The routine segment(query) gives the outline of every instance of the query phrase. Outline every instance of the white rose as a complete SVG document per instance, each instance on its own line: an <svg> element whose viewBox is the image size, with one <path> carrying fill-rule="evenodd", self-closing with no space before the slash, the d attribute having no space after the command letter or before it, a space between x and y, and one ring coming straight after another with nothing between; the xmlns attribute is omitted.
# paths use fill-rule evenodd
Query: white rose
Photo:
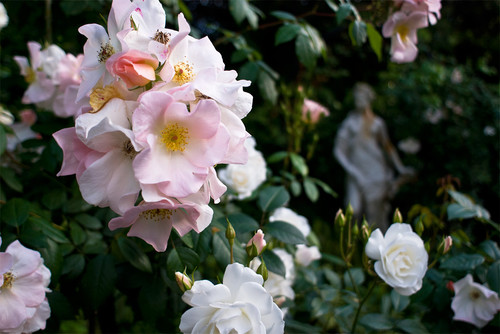
<svg viewBox="0 0 500 334"><path fill-rule="evenodd" d="M428 256L421 238L414 232L409 224L397 223L391 225L387 231L384 238L380 229L376 229L371 235L367 243L365 250L368 257L377 260L374 267L376 272L385 282L396 290L399 294L408 296L418 291L422 286L422 280L427 270Z"/></svg>
<svg viewBox="0 0 500 334"><path fill-rule="evenodd" d="M485 326L488 322L492 320L500 308L500 301L497 293L480 284L473 282L473 277L469 274L453 284L455 295L452 300L451 307L454 312L453 320L458 320L474 324L476 327L481 328Z"/></svg>
<svg viewBox="0 0 500 334"><path fill-rule="evenodd" d="M1 29L8 25L9 19L7 12L3 4L1 2L0 4L0 29Z"/></svg>
<svg viewBox="0 0 500 334"><path fill-rule="evenodd" d="M223 279L223 283L215 285L207 280L195 281L190 291L185 291L182 300L192 307L181 316L180 330L185 333L284 333L283 313L273 301L271 296L263 287L263 278L252 270L238 263L234 263L227 266Z"/></svg>
<svg viewBox="0 0 500 334"><path fill-rule="evenodd" d="M313 246L309 247L303 244L297 244L297 249L295 253L295 258L298 263L303 266L307 266L313 261L321 258L321 255L317 246Z"/></svg>
<svg viewBox="0 0 500 334"><path fill-rule="evenodd" d="M261 152L255 150L255 140L250 137L246 139L245 146L248 152L248 161L245 165L231 164L226 167L226 168L219 170L218 175L223 183L238 193L238 199L243 199L249 197L255 189L257 189L266 179L266 162Z"/></svg>
<svg viewBox="0 0 500 334"><path fill-rule="evenodd" d="M311 230L307 219L303 216L299 215L290 209L282 207L275 210L271 215L269 219L271 223L274 221L283 221L289 223L299 229L303 233L304 237L308 236Z"/></svg>

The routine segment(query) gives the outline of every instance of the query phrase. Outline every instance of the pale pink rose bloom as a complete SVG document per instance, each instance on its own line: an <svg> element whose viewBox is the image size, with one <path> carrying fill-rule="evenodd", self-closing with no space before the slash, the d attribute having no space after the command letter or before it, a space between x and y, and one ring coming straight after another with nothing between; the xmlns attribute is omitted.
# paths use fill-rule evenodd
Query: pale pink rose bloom
<svg viewBox="0 0 500 334"><path fill-rule="evenodd" d="M132 163L141 147L135 140L131 128L129 119L137 103L114 98L107 103L99 112L83 114L76 119L75 125L77 137L90 149L105 154L87 167L77 180L83 197L88 203L102 207L108 206L118 214L122 214L134 205L140 191L140 186L134 175Z"/></svg>
<svg viewBox="0 0 500 334"><path fill-rule="evenodd" d="M47 320L51 314L50 306L46 297L45 299L39 306L34 308L28 307L27 310L27 314L28 316L25 322L18 327L14 329L10 329L9 333L21 334L22 333L30 333L45 329Z"/></svg>
<svg viewBox="0 0 500 334"><path fill-rule="evenodd" d="M43 260L38 252L29 249L23 246L20 242L16 240L7 247L6 251L0 254L0 310L0 331L12 331L21 326L32 314L30 308L37 308L42 304L45 299L46 288L50 279L50 272L43 264Z"/></svg>
<svg viewBox="0 0 500 334"><path fill-rule="evenodd" d="M452 300L451 307L454 312L454 316L453 319L470 323L479 328L486 326L494 317L500 309L500 301L498 297L498 293L491 290L484 286L473 281L472 275L468 274L465 277L458 281L453 283L455 294Z"/></svg>
<svg viewBox="0 0 500 334"><path fill-rule="evenodd" d="M29 85L28 88L24 94L21 102L25 104L34 103L40 103L51 99L55 91L55 86L49 75L41 69L43 65L43 55L41 51L41 45L36 42L29 42L27 43L30 55L30 62L26 57L20 56L14 56L14 59L19 66L22 74Z"/></svg>
<svg viewBox="0 0 500 334"><path fill-rule="evenodd" d="M256 247L258 254L261 254L264 249L266 245L266 242L264 238L264 234L262 230L260 228L255 234L249 241L247 244L247 247L252 246L252 243Z"/></svg>
<svg viewBox="0 0 500 334"><path fill-rule="evenodd" d="M315 101L308 99L304 99L304 103L302 107L302 120L305 122L315 124L318 122L321 116L329 116L329 111L327 108L320 104Z"/></svg>
<svg viewBox="0 0 500 334"><path fill-rule="evenodd" d="M106 65L107 71L113 75L113 76L121 78L125 83L129 89L139 86L143 86L156 79L155 69L158 67L159 63L157 59L144 52L136 50L130 50L128 51L114 54L107 60Z"/></svg>
<svg viewBox="0 0 500 334"><path fill-rule="evenodd" d="M41 139L40 135L34 132L30 127L36 122L37 118L36 113L31 109L26 109L20 112L21 122L16 122L10 126L13 131L13 134L7 134L7 151L13 151L17 148L19 144L29 139Z"/></svg>
<svg viewBox="0 0 500 334"><path fill-rule="evenodd" d="M417 29L427 27L428 25L427 13L420 11L414 11L408 14L402 11L399 11L392 14L384 24L382 28L383 37L391 37L391 61L398 63L403 63L415 61L418 51L416 46L417 42Z"/></svg>
<svg viewBox="0 0 500 334"><path fill-rule="evenodd" d="M308 266L312 261L317 260L321 258L321 255L317 246L311 246L309 247L303 244L298 244L295 256L296 261L303 266Z"/></svg>
<svg viewBox="0 0 500 334"><path fill-rule="evenodd" d="M109 228L112 230L131 226L130 230L127 235L141 238L149 244L153 246L156 251L161 252L166 250L169 238L172 228L176 229L178 233L182 236L192 230L199 232L196 221L200 215L195 206L186 204L179 204L167 199L162 201L150 203L144 202L137 206L133 207L126 211L123 217L113 218L109 223Z"/></svg>
<svg viewBox="0 0 500 334"><path fill-rule="evenodd" d="M165 196L182 198L199 191L207 178L210 168L221 161L228 149L229 135L225 127L220 122L220 111L215 102L210 100L200 101L194 109L188 110L185 104L176 102L172 96L165 92L151 91L143 94L139 101L139 105L132 116L133 128L137 141L145 148L135 159L133 164L136 176L141 184L143 198L148 202L150 194L146 187L150 190L152 185Z"/></svg>
<svg viewBox="0 0 500 334"><path fill-rule="evenodd" d="M396 0L396 5L400 5L402 2L402 10L406 12L416 11L423 11L428 13L429 22L433 25L437 23L437 19L441 17L440 13L441 5L441 0Z"/></svg>
<svg viewBox="0 0 500 334"><path fill-rule="evenodd" d="M215 285L207 280L195 281L191 289L186 291L182 297L183 301L193 307L182 314L180 325L181 332L186 333L256 333L283 334L284 328L283 313L273 301L271 295L262 287L263 278L252 270L238 263L233 263L226 267L222 283Z"/></svg>

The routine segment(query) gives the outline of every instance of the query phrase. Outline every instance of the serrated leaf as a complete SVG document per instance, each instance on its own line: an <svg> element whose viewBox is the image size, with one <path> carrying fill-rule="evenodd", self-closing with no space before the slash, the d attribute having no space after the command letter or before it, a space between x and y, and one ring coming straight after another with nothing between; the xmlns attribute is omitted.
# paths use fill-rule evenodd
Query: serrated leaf
<svg viewBox="0 0 500 334"><path fill-rule="evenodd" d="M229 9L231 13L231 14L237 23L240 24L245 18L248 5L246 0L230 0L229 3Z"/></svg>
<svg viewBox="0 0 500 334"><path fill-rule="evenodd" d="M296 18L293 14L283 11L274 11L270 13L270 14L275 17L282 20L286 20L295 21L296 19Z"/></svg>
<svg viewBox="0 0 500 334"><path fill-rule="evenodd" d="M464 219L476 217L489 219L490 215L488 211L481 206L476 204L469 198L465 195L459 192L450 190L448 192L450 195L457 203L453 203L448 206L447 211L448 216L448 220L459 219Z"/></svg>
<svg viewBox="0 0 500 334"><path fill-rule="evenodd" d="M448 269L462 271L467 271L475 269L478 266L482 264L485 260L483 256L476 254L465 254L463 253L458 255L448 258L442 262L440 268L443 269Z"/></svg>
<svg viewBox="0 0 500 334"><path fill-rule="evenodd" d="M395 325L400 329L401 329L407 333L414 334L425 334L429 333L429 332L425 326L417 319L405 319L400 321Z"/></svg>
<svg viewBox="0 0 500 334"><path fill-rule="evenodd" d="M265 226L265 232L279 240L286 243L291 244L305 244L306 240L302 232L298 228L291 224L283 221L273 221Z"/></svg>
<svg viewBox="0 0 500 334"><path fill-rule="evenodd" d="M98 229L102 228L102 224L100 220L94 216L93 216L86 214L79 214L75 216L75 220L83 226L89 229L97 230Z"/></svg>
<svg viewBox="0 0 500 334"><path fill-rule="evenodd" d="M274 273L283 277L286 277L286 268L280 257L274 252L271 250L265 250L262 254L265 264L268 270Z"/></svg>
<svg viewBox="0 0 500 334"><path fill-rule="evenodd" d="M290 198L289 194L283 186L269 186L271 187L264 188L259 194L257 203L260 209L265 212L270 212L282 206L288 202Z"/></svg>
<svg viewBox="0 0 500 334"><path fill-rule="evenodd" d="M491 240L484 240L480 245L480 249L486 253L491 259L496 260L500 260L500 250L497 243Z"/></svg>
<svg viewBox="0 0 500 334"><path fill-rule="evenodd" d="M80 225L75 222L71 222L70 225L70 235L73 242L77 246L85 242L86 238L86 235L84 231L80 226Z"/></svg>
<svg viewBox="0 0 500 334"><path fill-rule="evenodd" d="M200 263L200 259L197 253L191 249L184 247L177 247L174 249L172 249L168 256L167 261L167 265L168 275L172 277L175 273L177 271L183 272L186 268L188 272L189 271L193 271Z"/></svg>
<svg viewBox="0 0 500 334"><path fill-rule="evenodd" d="M69 239L66 236L63 232L52 225L52 223L41 217L29 217L29 221L31 222L40 229L42 233L51 239L59 243L70 243Z"/></svg>
<svg viewBox="0 0 500 334"><path fill-rule="evenodd" d="M23 199L19 198L13 198L4 205L1 210L1 219L9 225L16 227L20 226L28 219L30 206L29 202Z"/></svg>
<svg viewBox="0 0 500 334"><path fill-rule="evenodd" d="M304 158L301 156L295 153L290 153L290 159L294 167L302 176L306 176L308 174L309 170L306 162Z"/></svg>
<svg viewBox="0 0 500 334"><path fill-rule="evenodd" d="M352 5L349 3L344 3L339 6L337 11L336 14L336 21L338 25L346 18L349 16L352 11Z"/></svg>
<svg viewBox="0 0 500 334"><path fill-rule="evenodd" d="M500 291L500 261L496 261L489 267L486 278L487 278L487 282L490 288L494 291Z"/></svg>
<svg viewBox="0 0 500 334"><path fill-rule="evenodd" d="M264 99L272 103L273 105L276 104L278 96L278 92L276 87L276 83L274 79L266 72L264 71L260 71L258 77L258 84L259 90Z"/></svg>
<svg viewBox="0 0 500 334"><path fill-rule="evenodd" d="M4 181L7 185L10 188L18 192L22 192L23 188L23 186L12 169L3 167L0 167L0 176Z"/></svg>
<svg viewBox="0 0 500 334"><path fill-rule="evenodd" d="M349 34L352 44L352 45L359 46L363 44L366 40L367 34L366 28L366 24L362 21L357 20L350 23L349 28Z"/></svg>
<svg viewBox="0 0 500 334"><path fill-rule="evenodd" d="M126 237L118 238L117 243L120 250L125 259L133 266L139 270L144 271L142 272L152 273L152 266L150 261L148 257L145 253L132 239Z"/></svg>
<svg viewBox="0 0 500 334"><path fill-rule="evenodd" d="M378 313L372 313L364 315L360 320L360 323L366 327L371 329L380 330L389 330L393 328L393 324L392 322L386 315Z"/></svg>
<svg viewBox="0 0 500 334"><path fill-rule="evenodd" d="M296 37L301 28L299 25L295 24L284 24L284 25L280 27L276 33L275 38L275 46L290 41Z"/></svg>
<svg viewBox="0 0 500 334"><path fill-rule="evenodd" d="M99 254L89 262L86 269L83 277L81 286L83 299L89 308L96 311L101 304L105 301L107 297L111 295L114 290L115 282L117 276L116 273L113 258L110 254Z"/></svg>
<svg viewBox="0 0 500 334"><path fill-rule="evenodd" d="M378 60L381 61L382 59L382 42L383 38L380 34L371 23L367 23L367 34L370 45L372 49L377 56Z"/></svg>
<svg viewBox="0 0 500 334"><path fill-rule="evenodd" d="M360 286L365 280L365 275L362 269L360 268L350 268L350 276L348 271L345 272L343 277L345 286L353 288L353 284L351 280L351 276L354 283L356 286Z"/></svg>
<svg viewBox="0 0 500 334"><path fill-rule="evenodd" d="M312 202L316 202L318 200L319 196L319 192L317 187L315 183L308 178L305 178L303 182L305 192L307 196Z"/></svg>
<svg viewBox="0 0 500 334"><path fill-rule="evenodd" d="M296 54L300 62L310 70L316 65L316 60L317 56L314 47L310 38L306 34L300 33L297 37L295 43L295 48Z"/></svg>

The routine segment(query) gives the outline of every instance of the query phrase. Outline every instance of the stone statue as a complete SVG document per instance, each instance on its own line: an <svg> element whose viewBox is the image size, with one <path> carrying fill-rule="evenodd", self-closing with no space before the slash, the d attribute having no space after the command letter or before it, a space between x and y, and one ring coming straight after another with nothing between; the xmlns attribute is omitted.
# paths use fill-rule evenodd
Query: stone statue
<svg viewBox="0 0 500 334"><path fill-rule="evenodd" d="M403 165L389 138L385 123L382 119L373 113L371 105L376 96L373 90L367 83L357 83L354 88L354 93L355 110L349 112L348 116L342 123L336 137L334 149L334 155L347 173L346 202L351 204L358 222L365 216L369 224L374 224L384 232L389 226L390 201L394 196L400 185L415 175L414 169ZM400 176L395 178L394 168Z"/></svg>

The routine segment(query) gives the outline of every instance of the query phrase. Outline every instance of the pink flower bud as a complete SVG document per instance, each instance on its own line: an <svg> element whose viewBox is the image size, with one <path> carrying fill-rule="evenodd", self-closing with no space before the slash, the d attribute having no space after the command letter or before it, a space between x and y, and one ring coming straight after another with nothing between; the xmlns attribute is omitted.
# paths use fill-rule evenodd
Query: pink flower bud
<svg viewBox="0 0 500 334"><path fill-rule="evenodd" d="M452 281L448 281L446 285L446 287L449 291L454 292L454 285Z"/></svg>
<svg viewBox="0 0 500 334"><path fill-rule="evenodd" d="M256 256L260 255L264 249L266 245L266 241L264 239L264 234L261 229L259 229L252 238L247 244L247 248L250 247L252 247L252 243L256 248L257 250L257 254Z"/></svg>
<svg viewBox="0 0 500 334"><path fill-rule="evenodd" d="M314 124L317 123L322 115L327 116L329 116L329 110L325 107L318 103L312 100L306 99L304 99L304 103L302 109L302 117L303 121Z"/></svg>
<svg viewBox="0 0 500 334"><path fill-rule="evenodd" d="M119 77L124 81L128 88L132 88L138 86L143 86L147 84L151 81L155 80L156 76L155 71L159 64L157 59L146 53L136 50L130 50L124 53L117 53L113 55L107 60L106 65L107 70L115 76Z"/></svg>
<svg viewBox="0 0 500 334"><path fill-rule="evenodd" d="M451 236L447 236L444 240L444 247L443 254L446 254L450 249L452 245L452 240Z"/></svg>
<svg viewBox="0 0 500 334"><path fill-rule="evenodd" d="M187 276L184 274L180 272L176 272L175 274L175 278L178 285L181 291L184 292L187 290L190 290L193 284L192 280Z"/></svg>

